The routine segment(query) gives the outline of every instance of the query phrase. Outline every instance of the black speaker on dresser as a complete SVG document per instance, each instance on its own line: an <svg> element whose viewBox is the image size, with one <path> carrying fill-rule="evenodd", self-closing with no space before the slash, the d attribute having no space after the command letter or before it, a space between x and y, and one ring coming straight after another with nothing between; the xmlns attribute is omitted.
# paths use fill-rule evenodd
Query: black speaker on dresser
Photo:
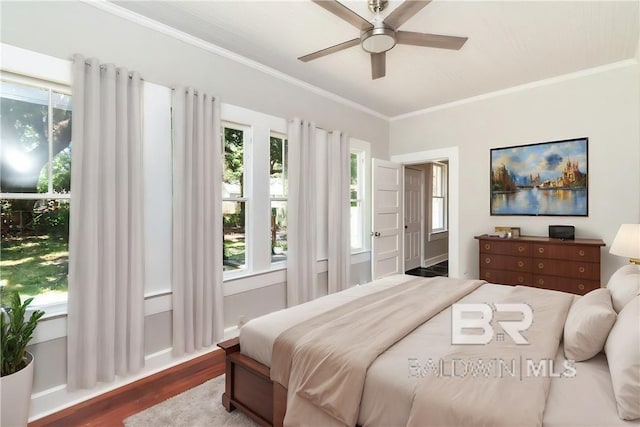
<svg viewBox="0 0 640 427"><path fill-rule="evenodd" d="M549 238L555 238L565 240L575 240L575 227L566 225L549 225Z"/></svg>

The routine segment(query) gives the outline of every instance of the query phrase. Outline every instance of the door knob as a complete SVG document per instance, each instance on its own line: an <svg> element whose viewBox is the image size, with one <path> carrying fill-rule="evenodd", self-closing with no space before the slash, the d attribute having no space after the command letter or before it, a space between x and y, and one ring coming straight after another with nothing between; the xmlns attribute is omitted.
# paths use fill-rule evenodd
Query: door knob
<svg viewBox="0 0 640 427"><path fill-rule="evenodd" d="M409 226L405 225L404 228L407 229L408 227Z"/></svg>

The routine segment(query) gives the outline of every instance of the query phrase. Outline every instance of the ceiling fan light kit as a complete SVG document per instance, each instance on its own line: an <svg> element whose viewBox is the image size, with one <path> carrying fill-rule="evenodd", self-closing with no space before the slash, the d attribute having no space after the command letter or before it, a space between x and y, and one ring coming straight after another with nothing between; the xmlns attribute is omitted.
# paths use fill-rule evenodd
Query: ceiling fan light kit
<svg viewBox="0 0 640 427"><path fill-rule="evenodd" d="M364 51L371 53L380 53L385 52L393 48L396 44L395 32L393 29L387 28L383 25L382 25L363 32L361 36L361 46Z"/></svg>
<svg viewBox="0 0 640 427"><path fill-rule="evenodd" d="M428 4L432 0L407 0L390 13L384 20L379 20L379 13L388 6L388 0L368 0L368 7L376 16L372 23L362 17L336 0L312 0L313 2L362 31L359 39L353 39L297 58L305 63L351 47L360 44L362 49L371 55L372 79L384 77L386 73L386 66L385 53L391 49L397 44L401 44L455 50L459 50L467 40L467 38L414 32L398 31L398 28Z"/></svg>

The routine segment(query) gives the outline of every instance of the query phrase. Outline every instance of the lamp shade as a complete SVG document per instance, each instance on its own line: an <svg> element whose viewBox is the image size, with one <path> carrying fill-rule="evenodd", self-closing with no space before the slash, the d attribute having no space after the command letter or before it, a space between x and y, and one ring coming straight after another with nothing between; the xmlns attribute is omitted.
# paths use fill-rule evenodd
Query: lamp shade
<svg viewBox="0 0 640 427"><path fill-rule="evenodd" d="M609 252L612 254L629 258L635 261L640 260L640 224L622 224L619 229L611 247Z"/></svg>

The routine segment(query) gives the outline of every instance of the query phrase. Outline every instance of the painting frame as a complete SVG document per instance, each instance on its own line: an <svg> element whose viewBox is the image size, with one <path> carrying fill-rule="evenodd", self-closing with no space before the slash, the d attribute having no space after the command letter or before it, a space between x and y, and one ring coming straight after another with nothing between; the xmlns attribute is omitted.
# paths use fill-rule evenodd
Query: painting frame
<svg viewBox="0 0 640 427"><path fill-rule="evenodd" d="M568 216L589 217L589 180L588 137L577 138L495 148L490 149L490 216Z"/></svg>

